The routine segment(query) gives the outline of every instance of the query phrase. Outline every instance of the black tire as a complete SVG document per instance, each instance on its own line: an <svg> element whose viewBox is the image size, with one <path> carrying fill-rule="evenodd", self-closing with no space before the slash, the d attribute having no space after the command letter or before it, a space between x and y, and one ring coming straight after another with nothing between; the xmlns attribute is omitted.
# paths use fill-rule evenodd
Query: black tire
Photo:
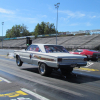
<svg viewBox="0 0 100 100"><path fill-rule="evenodd" d="M74 68L70 67L65 69L64 68L60 68L62 74L66 76L67 75L71 74L73 70L73 69Z"/></svg>
<svg viewBox="0 0 100 100"><path fill-rule="evenodd" d="M43 76L47 76L51 74L52 70L52 68L48 66L44 63L40 63L39 66L38 71L39 69L39 73Z"/></svg>
<svg viewBox="0 0 100 100"><path fill-rule="evenodd" d="M16 57L16 62L17 66L22 66L23 62L21 60L19 56Z"/></svg>

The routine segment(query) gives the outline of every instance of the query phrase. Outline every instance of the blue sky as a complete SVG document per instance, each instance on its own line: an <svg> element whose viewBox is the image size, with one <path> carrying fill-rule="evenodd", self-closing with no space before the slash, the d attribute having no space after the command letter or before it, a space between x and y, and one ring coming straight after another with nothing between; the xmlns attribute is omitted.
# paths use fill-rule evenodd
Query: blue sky
<svg viewBox="0 0 100 100"><path fill-rule="evenodd" d="M41 23L42 21L47 22L54 23L55 27L56 26L57 14L57 10L54 5L55 4L60 3L58 10L58 31L64 32L68 31L73 32L71 31L87 30L100 29L100 0L0 0L0 36L2 36L2 22L4 22L3 29L3 34L5 37L6 31L7 29L11 29L13 25L20 25L24 24L30 32L34 31L35 27L38 24L36 23Z"/></svg>

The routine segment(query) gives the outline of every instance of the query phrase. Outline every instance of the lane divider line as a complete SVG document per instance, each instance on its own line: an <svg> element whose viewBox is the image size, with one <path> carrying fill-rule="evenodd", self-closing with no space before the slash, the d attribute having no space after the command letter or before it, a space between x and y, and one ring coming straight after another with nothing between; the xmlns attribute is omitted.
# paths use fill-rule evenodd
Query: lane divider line
<svg viewBox="0 0 100 100"><path fill-rule="evenodd" d="M2 80L8 83L12 83L11 82L4 78L0 77L0 80Z"/></svg>
<svg viewBox="0 0 100 100"><path fill-rule="evenodd" d="M94 64L95 63L88 62L86 66L84 67L88 67Z"/></svg>
<svg viewBox="0 0 100 100"><path fill-rule="evenodd" d="M1 56L7 56L5 55L0 55Z"/></svg>
<svg viewBox="0 0 100 100"><path fill-rule="evenodd" d="M89 72L94 71L100 71L98 69L94 69L86 68L80 67L82 68L75 68L75 70L85 71Z"/></svg>
<svg viewBox="0 0 100 100"><path fill-rule="evenodd" d="M13 59L15 57L4 57L6 58Z"/></svg>
<svg viewBox="0 0 100 100"><path fill-rule="evenodd" d="M1 55L0 56L11 59L15 58L13 56Z"/></svg>
<svg viewBox="0 0 100 100"><path fill-rule="evenodd" d="M49 100L49 99L42 96L29 90L24 88L21 88L21 90L31 95L36 97L37 98L41 100Z"/></svg>

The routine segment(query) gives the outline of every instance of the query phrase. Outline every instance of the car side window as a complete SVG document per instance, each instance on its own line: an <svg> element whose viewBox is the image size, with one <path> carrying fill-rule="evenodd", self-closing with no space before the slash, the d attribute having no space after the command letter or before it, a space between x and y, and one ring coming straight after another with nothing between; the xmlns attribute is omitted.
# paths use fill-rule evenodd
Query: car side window
<svg viewBox="0 0 100 100"><path fill-rule="evenodd" d="M32 45L28 47L27 50L28 51L41 52L40 47L39 49L38 45Z"/></svg>
<svg viewBox="0 0 100 100"><path fill-rule="evenodd" d="M27 47L26 51L30 51L30 49L31 45Z"/></svg>
<svg viewBox="0 0 100 100"><path fill-rule="evenodd" d="M83 52L83 50L78 50L78 52Z"/></svg>
<svg viewBox="0 0 100 100"><path fill-rule="evenodd" d="M61 52L64 52L69 53L63 46L51 45L46 45L44 46L46 53Z"/></svg>
<svg viewBox="0 0 100 100"><path fill-rule="evenodd" d="M76 50L73 52L78 52L78 50Z"/></svg>

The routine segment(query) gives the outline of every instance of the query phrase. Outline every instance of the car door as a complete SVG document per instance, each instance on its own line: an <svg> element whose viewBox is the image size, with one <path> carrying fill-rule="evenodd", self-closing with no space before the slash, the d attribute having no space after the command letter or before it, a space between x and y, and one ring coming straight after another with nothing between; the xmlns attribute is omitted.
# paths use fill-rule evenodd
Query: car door
<svg viewBox="0 0 100 100"><path fill-rule="evenodd" d="M35 53L36 55L36 52L40 52L41 51L38 46L39 45L31 45L25 50L27 51L23 54L24 58L24 61L27 63L31 64L35 64L34 58L33 57Z"/></svg>
<svg viewBox="0 0 100 100"><path fill-rule="evenodd" d="M33 45L30 45L24 52L23 50L22 57L23 55L22 61L26 63L32 64L32 60L31 60L30 56L32 53L32 49L31 49Z"/></svg>

